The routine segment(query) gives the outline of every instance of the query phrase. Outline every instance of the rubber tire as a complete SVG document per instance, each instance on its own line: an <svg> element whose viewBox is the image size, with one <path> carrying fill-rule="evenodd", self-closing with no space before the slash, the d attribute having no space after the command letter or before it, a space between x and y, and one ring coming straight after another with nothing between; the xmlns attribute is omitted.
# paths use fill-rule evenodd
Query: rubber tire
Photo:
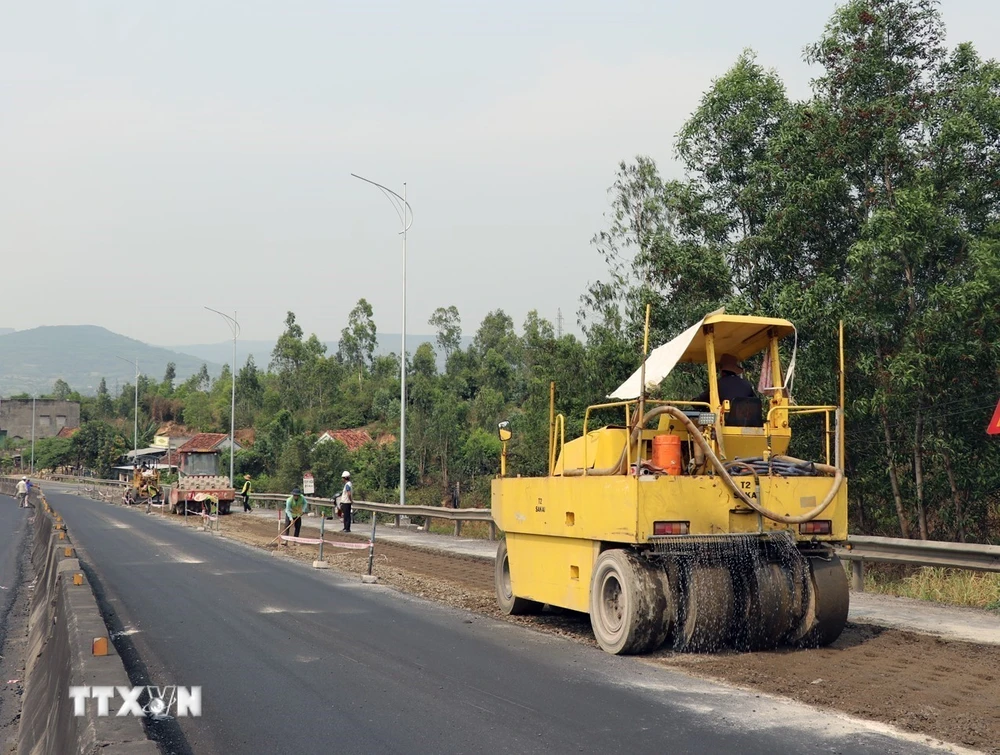
<svg viewBox="0 0 1000 755"><path fill-rule="evenodd" d="M672 627L673 606L665 587L666 581L662 573L642 562L636 554L622 549L604 551L597 559L591 580L589 605L591 623L595 638L602 649L611 654L637 654L655 650L663 644Z"/></svg>
<svg viewBox="0 0 1000 755"><path fill-rule="evenodd" d="M825 646L834 642L841 634L847 622L850 601L849 586L845 570L841 561L837 556L831 556L829 560L809 558L809 593L805 618L791 639L793 643L801 647L812 648Z"/></svg>
<svg viewBox="0 0 1000 755"><path fill-rule="evenodd" d="M777 647L796 621L794 575L777 563L758 564L750 573L745 575L744 589L746 589L746 613L737 647L754 651Z"/></svg>
<svg viewBox="0 0 1000 755"><path fill-rule="evenodd" d="M508 551L505 538L499 542L495 563L495 591L498 605L502 613L506 615L526 615L540 612L543 606L540 602L514 596L510 577Z"/></svg>
<svg viewBox="0 0 1000 755"><path fill-rule="evenodd" d="M708 652L716 650L728 644L733 635L736 606L736 598L732 574L727 566L711 566L695 563L686 565L683 591L681 599L683 603L683 619L675 635L673 650L680 652Z"/></svg>

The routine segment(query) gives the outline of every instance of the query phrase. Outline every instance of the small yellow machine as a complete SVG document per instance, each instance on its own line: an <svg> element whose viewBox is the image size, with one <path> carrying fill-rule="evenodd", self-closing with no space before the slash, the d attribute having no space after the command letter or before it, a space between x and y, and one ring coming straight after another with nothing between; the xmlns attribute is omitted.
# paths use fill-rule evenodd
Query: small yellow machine
<svg viewBox="0 0 1000 755"><path fill-rule="evenodd" d="M849 598L846 574L831 546L847 537L847 488L844 476L843 347L839 405L799 406L790 400L789 390L794 369L794 346L787 370L782 367L778 342L796 333L793 324L783 319L729 315L720 309L648 355L633 375L602 404L587 408L581 437L565 443L565 418L550 408L549 474L539 478L506 477L506 469L492 483L493 520L505 533L496 557L495 585L498 604L507 615L537 611L545 604L588 613L600 647L613 654L649 652L665 645L677 650L704 651L726 646L749 650L786 643L814 647L834 642L846 624ZM648 388L657 386L680 362L708 365L706 401L647 399ZM761 355L762 375L755 398L720 401L720 380L714 367L722 356L740 361ZM813 414L825 460L812 463L788 456L793 415ZM590 430L589 422L595 410L621 411L624 423ZM499 431L505 447L511 436L511 427L504 422Z"/></svg>
<svg viewBox="0 0 1000 755"><path fill-rule="evenodd" d="M155 501L160 499L162 494L160 483L160 475L158 470L142 467L135 467L133 471L133 476L131 485L133 493L133 500L137 503L148 501Z"/></svg>

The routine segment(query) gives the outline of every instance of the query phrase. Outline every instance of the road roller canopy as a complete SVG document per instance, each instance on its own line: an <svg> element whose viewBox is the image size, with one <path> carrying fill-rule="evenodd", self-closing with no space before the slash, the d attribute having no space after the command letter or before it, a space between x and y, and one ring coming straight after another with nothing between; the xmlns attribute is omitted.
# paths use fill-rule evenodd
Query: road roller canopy
<svg viewBox="0 0 1000 755"><path fill-rule="evenodd" d="M796 332L793 324L785 319L727 314L721 309L707 315L669 342L651 351L645 363L645 379L647 391L662 382L679 363L707 364L705 329L710 326L714 331L716 359L723 354L731 354L741 361L765 350L772 335L779 339ZM641 366L608 397L622 400L635 399L640 395Z"/></svg>

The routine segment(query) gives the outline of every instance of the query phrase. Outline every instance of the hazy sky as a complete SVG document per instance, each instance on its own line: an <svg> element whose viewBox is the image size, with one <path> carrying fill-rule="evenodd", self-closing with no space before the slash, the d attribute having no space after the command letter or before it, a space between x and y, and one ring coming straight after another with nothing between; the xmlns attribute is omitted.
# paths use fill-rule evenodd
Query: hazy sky
<svg viewBox="0 0 1000 755"><path fill-rule="evenodd" d="M349 177L353 171L401 191L405 180L415 216L408 243L408 332L431 332L426 320L436 306L455 304L470 335L488 311L502 306L520 324L531 308L554 321L559 307L574 332L580 293L605 270L589 240L603 225L616 163L642 153L655 157L664 173L674 174L673 137L706 88L749 46L782 75L792 96L806 96L813 72L801 61L803 46L817 39L835 4L794 0L499 2L423 2L78 0L61 2L0 0L0 244L4 271L0 327L90 323L158 344L214 342L230 338L224 322L201 307L238 311L245 339L277 337L287 309L295 311L306 332L335 340L358 297L371 301L380 332L400 331L401 251L398 217L378 190ZM998 13L988 0L947 0L942 6L951 44L971 39L985 57L1000 57ZM45 305L26 305L25 288L43 293Z"/></svg>

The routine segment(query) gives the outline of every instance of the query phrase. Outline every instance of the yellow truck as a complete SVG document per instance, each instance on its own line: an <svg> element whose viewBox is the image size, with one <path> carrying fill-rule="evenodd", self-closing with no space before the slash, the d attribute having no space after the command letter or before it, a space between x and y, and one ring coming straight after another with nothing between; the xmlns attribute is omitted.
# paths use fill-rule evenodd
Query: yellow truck
<svg viewBox="0 0 1000 755"><path fill-rule="evenodd" d="M506 446L512 431L507 422L499 426L504 448L501 475L492 482L492 518L505 534L497 550L495 584L498 605L506 614L533 613L546 604L589 614L595 638L605 651L616 654L649 652L664 646L680 651L706 651L724 647L755 649L787 644L819 647L839 637L847 620L849 594L846 573L832 546L847 538L847 486L844 475L843 346L840 351L840 396L837 404L802 406L790 399L796 340L786 369L778 343L796 334L792 323L784 319L731 315L719 309L648 355L644 344L642 365L604 403L587 408L581 437L565 442L565 419L550 406L548 473L545 477L509 477L506 472ZM707 389L704 400L651 400L648 395L681 363L705 364ZM720 376L707 366L751 360L760 364L760 379L753 396L720 399ZM807 461L788 456L792 422L813 427L821 461ZM591 416L612 411L621 414L622 423L590 429Z"/></svg>

